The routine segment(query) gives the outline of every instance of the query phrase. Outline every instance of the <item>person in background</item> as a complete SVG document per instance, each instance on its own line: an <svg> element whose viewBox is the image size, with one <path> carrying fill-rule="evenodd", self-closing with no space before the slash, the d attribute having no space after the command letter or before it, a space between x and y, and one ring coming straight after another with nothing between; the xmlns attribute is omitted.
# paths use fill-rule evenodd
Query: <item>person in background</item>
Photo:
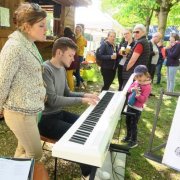
<svg viewBox="0 0 180 180"><path fill-rule="evenodd" d="M80 62L79 62L77 54L75 54L74 59L75 60L71 63L70 67L66 68L67 76L67 82L69 87L71 91L74 91L74 83L73 72L78 68L80 68ZM66 27L64 30L64 37L67 37L71 39L75 42L76 42L75 35L69 27Z"/></svg>
<svg viewBox="0 0 180 180"><path fill-rule="evenodd" d="M134 38L136 42L132 50L128 55L123 68L123 76L122 74L123 82L123 88L127 82L129 78L133 72L136 66L141 65L145 65L147 66L150 55L150 49L148 40L146 38L146 28L145 26L141 24L137 24L134 28L133 32L134 36Z"/></svg>
<svg viewBox="0 0 180 180"><path fill-rule="evenodd" d="M75 31L76 43L78 47L77 51L77 55L79 60L79 63L82 63L84 60L84 49L87 45L87 41L84 37L82 33L83 33L83 30L81 26L79 25L77 25L75 29ZM80 88L81 84L82 83L85 89L86 87L86 86L83 79L80 75L80 67L81 66L77 67L75 74L76 78L76 87Z"/></svg>
<svg viewBox="0 0 180 180"><path fill-rule="evenodd" d="M163 41L161 39L157 45L158 47L159 54L158 63L157 61L156 69L157 79L156 84L160 84L161 80L161 71L165 58L165 49L163 45Z"/></svg>
<svg viewBox="0 0 180 180"><path fill-rule="evenodd" d="M47 100L45 104L45 110L43 111L41 119L38 125L41 136L42 135L49 138L59 140L63 136L79 117L77 114L72 113L63 110L63 106L64 107L71 105L89 104L95 105L99 99L97 95L93 94L78 92L71 92L67 84L66 76L66 72L65 68L68 68L74 60L74 56L76 52L77 47L72 39L64 37L57 39L54 43L52 50L52 58L44 63L44 69L43 78L46 84ZM83 176L88 176L91 171L91 166L80 164Z"/></svg>
<svg viewBox="0 0 180 180"><path fill-rule="evenodd" d="M122 142L128 143L129 148L133 148L137 146L138 146L137 139L137 131L138 133L137 125L141 115L142 109L143 111L144 103L147 101L151 91L151 82L150 75L149 75L147 67L144 65L139 65L134 69L135 79L135 80L129 88L128 91L129 94L128 99L128 103L127 112L136 114L134 115L127 115L126 118L126 126L127 132L126 136L122 139Z"/></svg>
<svg viewBox="0 0 180 180"><path fill-rule="evenodd" d="M147 66L148 68L148 70L151 76L152 81L153 83L154 75L156 70L156 66L158 62L159 56L159 50L157 45L158 43L162 38L162 34L158 32L157 32L153 34L152 38L149 42L150 46L150 58Z"/></svg>
<svg viewBox="0 0 180 180"><path fill-rule="evenodd" d="M114 79L116 74L117 64L117 54L115 45L116 33L113 31L109 31L108 33L107 40L102 43L99 50L99 57L102 61L101 68L101 73L103 77L103 80L104 84L101 90L109 90L110 87Z"/></svg>
<svg viewBox="0 0 180 180"><path fill-rule="evenodd" d="M18 140L18 145L14 157L19 158L33 158L38 161L42 155L42 149L41 145L40 136L37 125L38 117L38 113L44 109L45 93L45 89L42 76L42 65L43 61L41 56L39 52L34 43L36 41L46 41L46 13L38 4L32 3L22 3L15 12L14 17L14 21L16 25L17 30L10 35L9 34L9 38L2 49L0 55L0 114L4 113L5 121L7 125L13 132Z"/></svg>
<svg viewBox="0 0 180 180"><path fill-rule="evenodd" d="M176 75L180 62L179 63L180 55L180 48L179 35L175 33L172 33L170 36L170 46L167 48L166 49L167 60L166 64L167 68L167 91L170 92L174 92L175 83L175 79Z"/></svg>
<svg viewBox="0 0 180 180"><path fill-rule="evenodd" d="M128 54L130 53L130 51L134 45L135 43L132 36L132 29L128 29L128 28L124 30L123 35L124 38L123 39L124 42L122 43L120 43L118 52L118 63L119 61L118 68L118 75L119 89L118 89L119 91L122 90L123 80L122 76L123 68L124 65Z"/></svg>

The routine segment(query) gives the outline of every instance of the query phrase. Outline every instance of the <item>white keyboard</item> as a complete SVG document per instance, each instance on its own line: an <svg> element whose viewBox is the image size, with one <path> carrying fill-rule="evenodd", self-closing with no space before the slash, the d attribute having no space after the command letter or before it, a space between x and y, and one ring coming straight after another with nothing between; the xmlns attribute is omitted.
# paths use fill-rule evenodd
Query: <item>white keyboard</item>
<svg viewBox="0 0 180 180"><path fill-rule="evenodd" d="M126 98L127 88L125 87L123 91L109 92L111 91L104 91L99 95L100 99L99 103L95 106L89 106L83 114L79 118L64 135L52 148L52 156L57 157L68 160L78 162L95 166L101 167L107 154L108 149L112 138L123 108ZM130 86L133 80L133 77L131 77L126 86Z"/></svg>

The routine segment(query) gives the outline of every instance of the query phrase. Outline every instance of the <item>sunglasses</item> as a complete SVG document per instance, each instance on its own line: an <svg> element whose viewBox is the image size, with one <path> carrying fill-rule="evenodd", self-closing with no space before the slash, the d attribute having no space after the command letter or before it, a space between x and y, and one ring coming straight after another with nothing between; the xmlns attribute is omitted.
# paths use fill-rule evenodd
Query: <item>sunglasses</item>
<svg viewBox="0 0 180 180"><path fill-rule="evenodd" d="M139 31L133 31L133 33L139 34L141 32Z"/></svg>

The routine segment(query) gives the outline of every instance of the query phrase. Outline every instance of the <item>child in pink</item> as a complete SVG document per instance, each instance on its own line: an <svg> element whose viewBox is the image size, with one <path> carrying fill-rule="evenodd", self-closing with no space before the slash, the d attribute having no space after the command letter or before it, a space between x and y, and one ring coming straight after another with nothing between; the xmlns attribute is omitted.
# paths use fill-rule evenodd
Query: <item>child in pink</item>
<svg viewBox="0 0 180 180"><path fill-rule="evenodd" d="M149 96L151 92L151 82L150 75L149 75L147 67L143 65L138 65L134 70L135 76L135 80L132 84L128 90L128 93L130 93L128 99L128 103L127 112L135 114L133 115L127 115L126 118L126 123L127 133L126 137L121 141L124 142L128 142L128 144L129 148L133 148L137 146L137 125L140 118L143 107Z"/></svg>

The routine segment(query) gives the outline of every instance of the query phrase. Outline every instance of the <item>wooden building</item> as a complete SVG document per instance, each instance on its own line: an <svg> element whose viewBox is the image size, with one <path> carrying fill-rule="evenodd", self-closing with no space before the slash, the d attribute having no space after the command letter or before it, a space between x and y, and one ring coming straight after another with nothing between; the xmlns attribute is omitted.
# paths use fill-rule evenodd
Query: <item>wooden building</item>
<svg viewBox="0 0 180 180"><path fill-rule="evenodd" d="M52 45L54 41L52 40L56 37L59 37L63 35L63 31L66 26L71 27L71 29L74 29L75 23L75 7L80 6L87 6L91 4L91 0L0 0L0 8L7 8L8 11L9 9L9 27L3 26L2 27L0 22L0 51L7 39L9 34L10 34L15 30L15 26L13 22L13 14L15 10L21 2L31 2L38 3L44 9L48 12L51 12L53 15L53 37L49 37L49 38L50 39L45 42L37 42L37 45L44 59L46 59L50 57L50 53ZM0 16L0 20L1 22L1 18ZM0 14L1 16L1 11Z"/></svg>

